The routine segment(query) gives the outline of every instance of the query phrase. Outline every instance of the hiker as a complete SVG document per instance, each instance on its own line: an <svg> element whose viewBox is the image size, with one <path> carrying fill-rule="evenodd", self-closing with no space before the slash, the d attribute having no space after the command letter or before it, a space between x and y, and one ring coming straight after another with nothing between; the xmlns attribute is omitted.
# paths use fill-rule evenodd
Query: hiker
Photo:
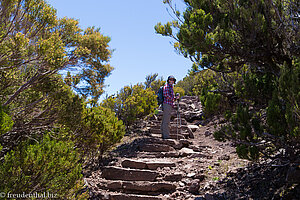
<svg viewBox="0 0 300 200"><path fill-rule="evenodd" d="M163 117L161 126L162 138L165 139L169 139L170 137L170 126L169 128L170 123L171 113L174 108L176 99L179 99L179 96L176 95L176 98L174 94L173 86L176 82L176 80L174 76L169 76L167 80L167 82L163 88L163 96L164 98L162 106L163 113Z"/></svg>

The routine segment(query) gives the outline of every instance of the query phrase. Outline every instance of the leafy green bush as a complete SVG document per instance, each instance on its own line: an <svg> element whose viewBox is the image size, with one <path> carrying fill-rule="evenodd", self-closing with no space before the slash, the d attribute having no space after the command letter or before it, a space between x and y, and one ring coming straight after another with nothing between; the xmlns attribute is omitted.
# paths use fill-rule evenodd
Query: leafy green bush
<svg viewBox="0 0 300 200"><path fill-rule="evenodd" d="M175 94L179 93L181 97L185 95L185 93L184 89L176 85L174 88L174 94L177 95Z"/></svg>
<svg viewBox="0 0 300 200"><path fill-rule="evenodd" d="M157 93L160 87L164 85L166 81L163 80L163 77L159 77L158 79L158 73L154 73L156 74L147 75L145 79L147 80L144 83L145 89L150 88Z"/></svg>
<svg viewBox="0 0 300 200"><path fill-rule="evenodd" d="M281 68L281 75L279 78L278 83L279 87L278 85L279 94L285 104L285 117L287 125L287 130L290 135L294 137L300 137L300 77L300 59L296 59L293 61L293 65L291 68L285 65Z"/></svg>
<svg viewBox="0 0 300 200"><path fill-rule="evenodd" d="M165 85L166 81L165 82L161 76L160 78L156 80L151 83L151 88L155 93L156 94L157 94L160 87L164 85Z"/></svg>
<svg viewBox="0 0 300 200"><path fill-rule="evenodd" d="M83 150L85 154L89 153L95 155L101 156L106 150L114 144L120 141L125 133L125 127L123 124L123 122L116 117L114 112L111 109L100 106L96 106L94 107L88 107L84 108L82 115L82 125L81 132L76 135L75 141L77 142L77 146L82 150Z"/></svg>
<svg viewBox="0 0 300 200"><path fill-rule="evenodd" d="M194 94L193 89L195 85L195 76L191 75L187 75L187 76L183 78L183 80L178 81L178 84L177 82L176 87L180 87L183 88L186 95L193 96Z"/></svg>
<svg viewBox="0 0 300 200"><path fill-rule="evenodd" d="M241 145L237 145L236 150L237 153L239 157L245 159L254 160L258 159L259 153L258 148L255 146L251 146L244 144L239 144Z"/></svg>
<svg viewBox="0 0 300 200"><path fill-rule="evenodd" d="M228 111L224 112L226 113L225 117L226 117L228 121L225 125L221 125L218 130L214 132L214 136L217 140L222 141L226 141L227 139L231 139L235 141L238 145L237 144L236 150L237 154L242 158L254 160L254 159L258 159L259 155L259 150L256 145L258 141L259 136L261 136L263 129L263 127L258 117L260 115L257 113L253 113L253 111L249 111L248 106L238 105L237 109L235 113L231 113Z"/></svg>
<svg viewBox="0 0 300 200"><path fill-rule="evenodd" d="M194 93L200 97L200 100L204 110L205 116L209 117L210 116L216 114L221 114L227 110L229 106L227 96L222 94L227 93L228 89L224 82L223 82L221 74L208 69L209 70L203 70L194 75L195 76L194 80L195 84L193 89L193 93ZM229 76L231 75L226 75Z"/></svg>
<svg viewBox="0 0 300 200"><path fill-rule="evenodd" d="M249 141L253 140L252 139L252 133L251 124L249 123L251 120L252 115L251 114L249 111L248 107L246 107L239 105L236 113L232 118L232 122L234 130L239 132L239 136L238 134L239 139Z"/></svg>
<svg viewBox="0 0 300 200"><path fill-rule="evenodd" d="M271 134L278 136L286 135L287 131L288 131L287 127L287 123L285 118L286 108L282 101L280 101L276 92L275 92L271 101L269 101L269 105L267 109L267 119L268 129L269 129Z"/></svg>
<svg viewBox="0 0 300 200"><path fill-rule="evenodd" d="M234 132L231 126L229 125L224 125L220 127L219 130L215 131L213 134L214 138L219 141L226 141L226 138L227 140L230 135L232 135L233 137L234 133Z"/></svg>
<svg viewBox="0 0 300 200"><path fill-rule="evenodd" d="M274 90L275 86L275 76L269 73L259 74L261 73L255 73L255 71L248 70L246 71L248 72L243 75L243 82L239 83L240 87L241 88L237 91L242 94L240 97L250 100L255 104L258 105L265 105L269 102L267 101L272 98L272 91Z"/></svg>
<svg viewBox="0 0 300 200"><path fill-rule="evenodd" d="M202 105L204 106L204 112L206 116L209 116L216 113L219 109L220 108L221 96L220 94L216 94L209 92L206 95L201 98L203 101Z"/></svg>
<svg viewBox="0 0 300 200"><path fill-rule="evenodd" d="M12 119L8 114L4 112L4 110L0 104L0 135L5 133L9 131L12 127L14 123Z"/></svg>
<svg viewBox="0 0 300 200"><path fill-rule="evenodd" d="M65 194L74 187L75 183L82 177L81 172L81 165L79 162L80 156L74 149L74 144L71 142L65 142L52 139L49 135L45 135L41 141L32 143L32 140L19 145L17 149L6 154L3 161L0 166L0 175L2 184L0 184L0 191L7 193L32 193L37 192L39 193L48 192L52 194L57 194L59 198L64 198Z"/></svg>
<svg viewBox="0 0 300 200"><path fill-rule="evenodd" d="M151 88L144 89L144 87L141 83L130 87L126 85L116 96L112 96L103 101L101 105L105 107L109 108L115 112L119 119L120 119L124 122L126 126L130 126L139 119L141 119L154 113L155 109L157 106L157 101L156 96L154 92Z"/></svg>

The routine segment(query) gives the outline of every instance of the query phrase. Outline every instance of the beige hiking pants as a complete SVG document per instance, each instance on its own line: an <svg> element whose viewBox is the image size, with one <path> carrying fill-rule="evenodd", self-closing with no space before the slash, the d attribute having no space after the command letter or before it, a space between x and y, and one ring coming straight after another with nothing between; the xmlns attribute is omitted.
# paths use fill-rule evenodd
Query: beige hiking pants
<svg viewBox="0 0 300 200"><path fill-rule="evenodd" d="M171 138L170 137L170 123L171 113L172 109L173 109L171 105L167 104L164 103L163 106L163 115L161 127L162 138L165 139Z"/></svg>

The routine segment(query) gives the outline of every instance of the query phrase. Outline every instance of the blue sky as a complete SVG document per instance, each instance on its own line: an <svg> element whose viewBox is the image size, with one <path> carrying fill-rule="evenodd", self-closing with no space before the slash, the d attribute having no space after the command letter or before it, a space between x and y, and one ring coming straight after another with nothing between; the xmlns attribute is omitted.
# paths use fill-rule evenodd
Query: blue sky
<svg viewBox="0 0 300 200"><path fill-rule="evenodd" d="M105 35L111 37L110 48L115 50L109 63L115 68L110 76L106 78L105 83L106 84L105 93L102 98L107 94L109 95L114 94L126 85L133 85L139 82L144 82L147 75L157 73L165 79L170 75L174 75L179 80L185 77L192 64L190 60L175 52L172 44L173 40L168 37L164 37L155 33L154 26L159 22L164 23L173 20L167 11L167 5L163 4L163 0L84 0L46 0L57 10L58 18L65 17L73 18L79 20L80 27L84 29L90 26L100 27L100 32ZM184 9L184 3L180 0L173 0L179 10Z"/></svg>

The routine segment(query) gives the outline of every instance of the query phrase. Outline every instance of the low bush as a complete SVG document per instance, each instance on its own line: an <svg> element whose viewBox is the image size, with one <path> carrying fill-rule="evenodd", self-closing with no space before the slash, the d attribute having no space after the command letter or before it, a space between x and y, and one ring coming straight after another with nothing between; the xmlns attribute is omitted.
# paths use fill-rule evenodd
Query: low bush
<svg viewBox="0 0 300 200"><path fill-rule="evenodd" d="M27 141L18 146L18 148L5 155L3 162L0 166L0 179L1 177L0 191L1 191L7 194L8 192L15 194L43 193L44 192L52 194L59 198L64 198L67 193L72 189L77 181L81 179L81 164L79 163L80 157L74 148L74 144L71 142L65 142L52 139L49 135L45 135L42 140L33 142L33 140Z"/></svg>
<svg viewBox="0 0 300 200"><path fill-rule="evenodd" d="M138 119L142 119L147 116L153 114L157 106L157 101L156 96L154 91L150 88L145 89L142 84L138 84L133 86L126 86L115 96L108 97L100 104L105 107L109 108L116 113L117 117L122 120L127 127L135 123Z"/></svg>

